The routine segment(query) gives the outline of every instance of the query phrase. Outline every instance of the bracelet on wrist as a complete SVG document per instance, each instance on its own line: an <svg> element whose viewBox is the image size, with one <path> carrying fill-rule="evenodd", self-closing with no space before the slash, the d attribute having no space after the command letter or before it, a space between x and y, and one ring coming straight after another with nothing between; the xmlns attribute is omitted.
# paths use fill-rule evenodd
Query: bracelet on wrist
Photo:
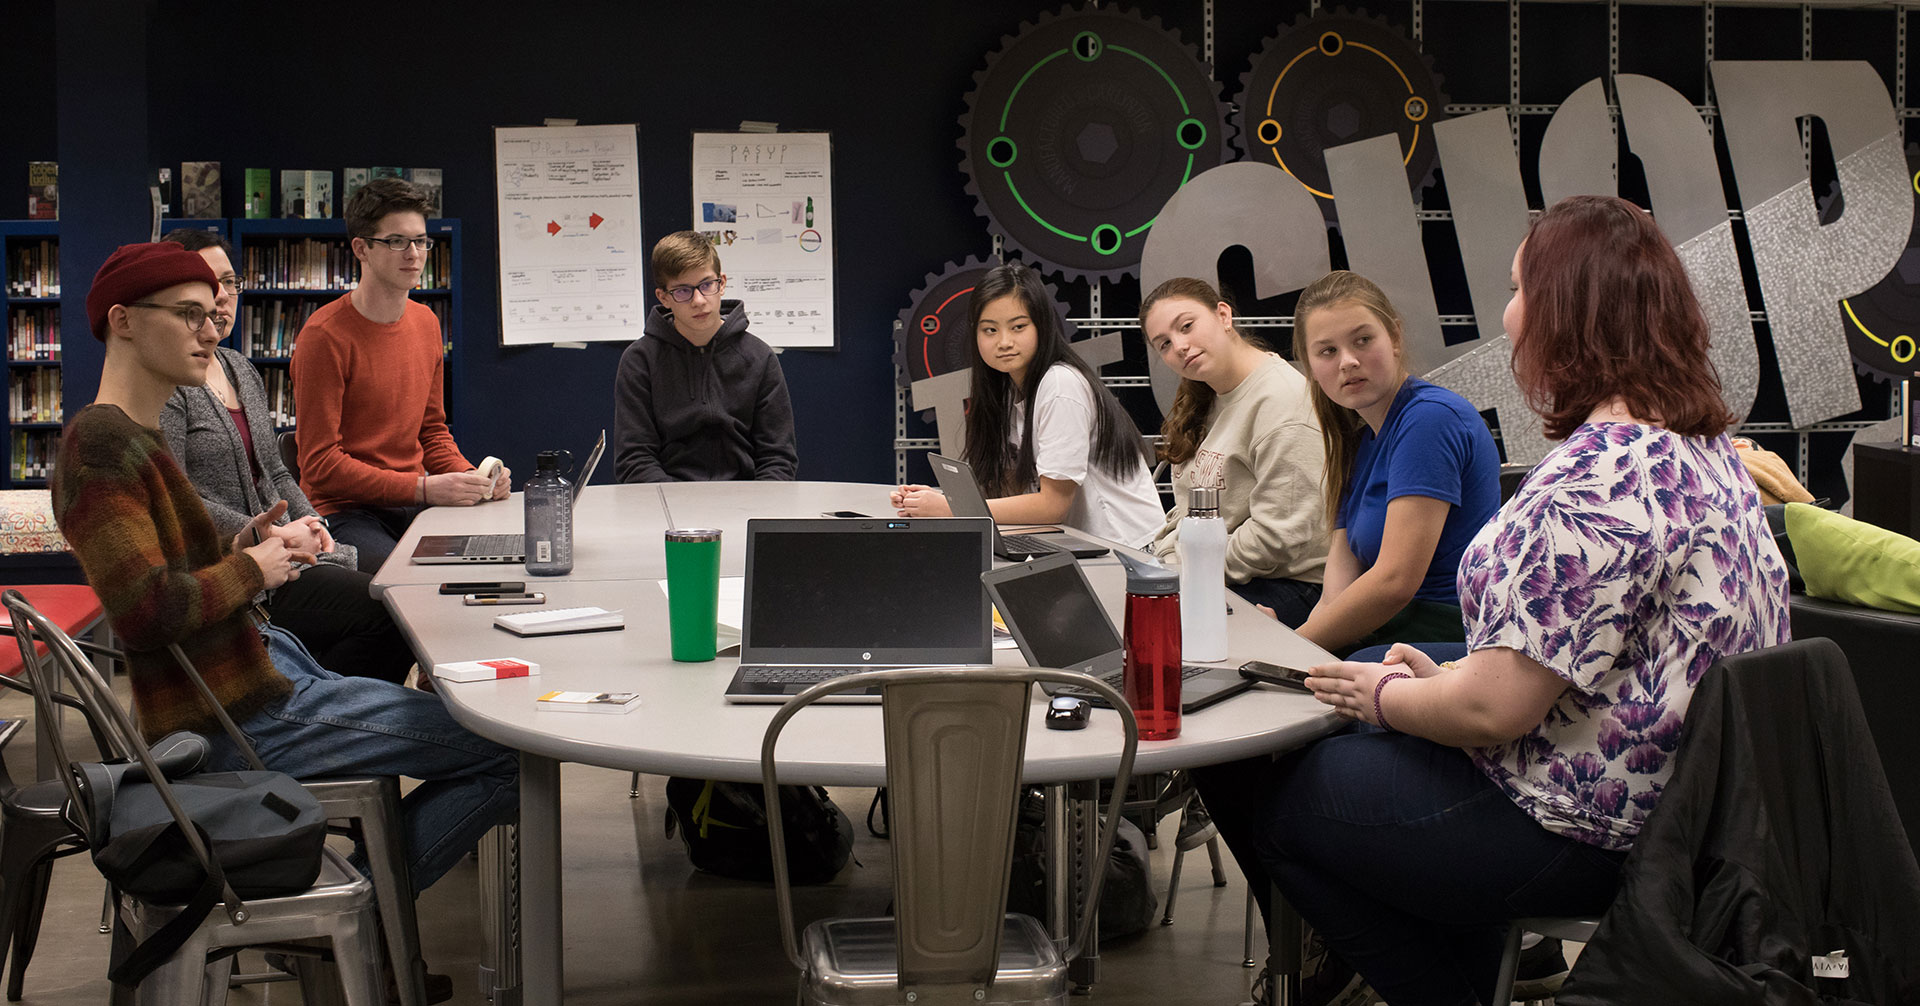
<svg viewBox="0 0 1920 1006"><path fill-rule="evenodd" d="M1382 697L1385 686L1391 681L1396 679L1411 678L1410 674L1403 672L1391 672L1384 675L1377 681L1373 696L1373 709L1377 725L1386 730L1394 730L1387 721L1382 708Z"/></svg>

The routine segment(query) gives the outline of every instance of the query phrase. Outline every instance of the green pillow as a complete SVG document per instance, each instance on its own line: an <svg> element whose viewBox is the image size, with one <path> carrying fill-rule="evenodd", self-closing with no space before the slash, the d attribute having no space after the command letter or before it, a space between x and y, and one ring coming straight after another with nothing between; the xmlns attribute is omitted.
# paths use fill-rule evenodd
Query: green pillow
<svg viewBox="0 0 1920 1006"><path fill-rule="evenodd" d="M1790 503L1785 506L1787 531L1808 595L1888 611L1920 614L1920 541L1808 504Z"/></svg>

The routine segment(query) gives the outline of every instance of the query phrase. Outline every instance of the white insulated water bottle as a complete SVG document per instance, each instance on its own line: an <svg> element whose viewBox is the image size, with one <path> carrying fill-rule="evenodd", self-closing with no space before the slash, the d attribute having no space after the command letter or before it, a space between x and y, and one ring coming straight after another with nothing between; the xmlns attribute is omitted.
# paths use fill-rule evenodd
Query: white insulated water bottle
<svg viewBox="0 0 1920 1006"><path fill-rule="evenodd" d="M1225 568L1227 529L1218 512L1219 488L1195 487L1189 491L1187 515L1180 522L1178 540L1180 562L1182 638L1183 659L1190 662L1215 662L1228 658Z"/></svg>

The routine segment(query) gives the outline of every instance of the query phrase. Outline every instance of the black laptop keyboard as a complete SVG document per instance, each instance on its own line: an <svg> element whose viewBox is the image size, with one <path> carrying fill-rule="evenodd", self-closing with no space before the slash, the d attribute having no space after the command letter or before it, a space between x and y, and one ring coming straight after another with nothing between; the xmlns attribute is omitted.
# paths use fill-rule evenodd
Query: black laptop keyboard
<svg viewBox="0 0 1920 1006"><path fill-rule="evenodd" d="M1030 535L1002 535L1000 539L1002 554L1010 558L1016 556L1032 557L1048 555L1067 550L1053 542Z"/></svg>
<svg viewBox="0 0 1920 1006"><path fill-rule="evenodd" d="M524 551L525 538L524 534L482 534L484 535L469 535L462 554L466 556L505 555L518 555Z"/></svg>
<svg viewBox="0 0 1920 1006"><path fill-rule="evenodd" d="M853 666L841 665L819 666L779 665L742 665L739 670L739 681L744 684L803 684L810 685L856 673L877 670L892 669L887 666Z"/></svg>
<svg viewBox="0 0 1920 1006"><path fill-rule="evenodd" d="M1182 665L1182 682L1221 668L1197 665ZM1116 670L1100 676L1098 678L1116 690L1123 691L1124 670ZM1056 689L1056 694L1080 695L1094 695L1092 691L1076 685L1064 685Z"/></svg>

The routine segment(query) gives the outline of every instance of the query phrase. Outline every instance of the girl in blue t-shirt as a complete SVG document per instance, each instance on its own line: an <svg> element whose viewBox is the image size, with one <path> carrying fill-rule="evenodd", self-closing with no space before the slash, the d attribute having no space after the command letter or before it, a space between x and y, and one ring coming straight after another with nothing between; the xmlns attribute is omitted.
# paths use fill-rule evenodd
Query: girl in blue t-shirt
<svg viewBox="0 0 1920 1006"><path fill-rule="evenodd" d="M1455 582L1462 551L1499 507L1499 458L1485 421L1461 395L1411 376L1405 362L1401 319L1379 286L1356 273L1336 270L1303 290L1295 310L1294 358L1307 364L1312 380L1311 395L1326 447L1325 505L1333 527L1323 592L1300 634L1339 654L1398 640L1462 641L1463 626Z"/></svg>

